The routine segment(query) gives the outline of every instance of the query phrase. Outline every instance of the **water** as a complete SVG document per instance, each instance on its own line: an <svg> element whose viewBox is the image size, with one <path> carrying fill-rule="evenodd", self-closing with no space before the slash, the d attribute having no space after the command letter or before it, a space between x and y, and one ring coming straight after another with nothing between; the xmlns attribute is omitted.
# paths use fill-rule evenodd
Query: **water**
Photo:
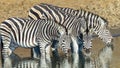
<svg viewBox="0 0 120 68"><path fill-rule="evenodd" d="M100 55L96 57L98 58L94 58L87 56L82 55L82 53L78 54L80 55L76 54L72 54L71 56L67 57L61 56L60 58L56 57L52 57L51 60L51 62L47 61L47 60L46 58L47 63L45 64L41 63L42 59L35 59L28 57L29 58L25 57L21 57L16 54L12 53L10 57L6 58L6 61L5 59L4 64L1 64L5 67L3 68L97 68L95 67L100 68L109 68L109 64L108 63L110 62L111 58L108 58L113 56L111 56L112 52L112 46L107 46L103 47L98 53Z"/></svg>

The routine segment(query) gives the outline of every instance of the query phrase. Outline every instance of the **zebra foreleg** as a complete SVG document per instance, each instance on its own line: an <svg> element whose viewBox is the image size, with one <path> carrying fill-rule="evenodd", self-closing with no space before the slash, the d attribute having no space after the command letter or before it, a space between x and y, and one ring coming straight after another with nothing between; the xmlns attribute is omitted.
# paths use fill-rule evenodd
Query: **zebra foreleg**
<svg viewBox="0 0 120 68"><path fill-rule="evenodd" d="M42 68L46 68L47 67L45 54L45 46L48 45L44 43L40 43L39 45L38 43L40 50L41 55L40 58L40 67Z"/></svg>
<svg viewBox="0 0 120 68"><path fill-rule="evenodd" d="M46 49L46 58L48 62L51 62L50 55L50 49L51 45L50 43L47 47L46 45L45 51Z"/></svg>
<svg viewBox="0 0 120 68"><path fill-rule="evenodd" d="M74 53L78 54L78 46L77 39L75 37L71 37L72 42L73 52Z"/></svg>
<svg viewBox="0 0 120 68"><path fill-rule="evenodd" d="M80 68L78 67L79 61L79 55L75 53L72 54L73 60L73 66L72 64L73 67L71 68Z"/></svg>
<svg viewBox="0 0 120 68"><path fill-rule="evenodd" d="M13 51L9 48L10 46L10 42L11 42L10 38L4 37L2 37L2 41L3 45L2 46L2 54L3 58L6 58L10 56L12 52Z"/></svg>
<svg viewBox="0 0 120 68"><path fill-rule="evenodd" d="M10 40L11 42L10 38L4 37L3 36L1 40L2 46L1 44L2 48L2 67L5 68L12 68L12 64L11 61L10 56L12 52L13 51L9 48L10 44Z"/></svg>
<svg viewBox="0 0 120 68"><path fill-rule="evenodd" d="M31 48L31 56L32 58L36 58L39 59L41 54L40 51L39 46L35 46L37 47Z"/></svg>
<svg viewBox="0 0 120 68"><path fill-rule="evenodd" d="M53 42L51 48L52 46L52 51L53 57L57 58L55 59L58 60L59 60L60 57L58 51L58 45L57 47L58 41L56 40L51 41Z"/></svg>

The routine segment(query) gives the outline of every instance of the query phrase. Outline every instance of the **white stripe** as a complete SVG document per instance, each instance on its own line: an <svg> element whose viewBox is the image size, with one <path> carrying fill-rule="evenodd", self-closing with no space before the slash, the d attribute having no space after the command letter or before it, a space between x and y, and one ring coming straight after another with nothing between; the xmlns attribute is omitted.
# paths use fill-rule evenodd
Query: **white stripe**
<svg viewBox="0 0 120 68"><path fill-rule="evenodd" d="M35 20L37 20L37 18L34 14L29 11L29 16L33 18Z"/></svg>
<svg viewBox="0 0 120 68"><path fill-rule="evenodd" d="M36 6L38 7L45 13L46 13L47 16L49 16L49 18L53 18L49 12L42 7L38 5ZM43 13L42 17L44 15Z"/></svg>
<svg viewBox="0 0 120 68"><path fill-rule="evenodd" d="M47 6L50 12L51 10L53 14L57 21L58 22L60 22L60 20L57 14L51 9L49 9L51 8ZM53 7L53 9L54 9L54 8ZM58 12L59 12L59 11L58 10ZM51 18L52 18L52 17L51 16Z"/></svg>
<svg viewBox="0 0 120 68"><path fill-rule="evenodd" d="M88 19L88 26L87 26L89 30L89 27L91 23L90 18L91 18L91 14L90 12Z"/></svg>
<svg viewBox="0 0 120 68"><path fill-rule="evenodd" d="M17 33L15 33L17 40L15 40L15 36L14 35L12 31L11 33L12 35L14 40L17 41L18 39L18 35L17 37L18 31L16 27L13 23L13 22L9 20L6 20L4 21L8 23L12 26L13 30ZM11 19L12 19L12 18L11 17Z"/></svg>
<svg viewBox="0 0 120 68"><path fill-rule="evenodd" d="M41 19L42 15L41 12L33 7L31 9L36 13L38 14ZM38 7L40 5L35 5Z"/></svg>
<svg viewBox="0 0 120 68"><path fill-rule="evenodd" d="M91 25L92 23L92 29L93 27L94 19L94 15L92 15L92 20Z"/></svg>

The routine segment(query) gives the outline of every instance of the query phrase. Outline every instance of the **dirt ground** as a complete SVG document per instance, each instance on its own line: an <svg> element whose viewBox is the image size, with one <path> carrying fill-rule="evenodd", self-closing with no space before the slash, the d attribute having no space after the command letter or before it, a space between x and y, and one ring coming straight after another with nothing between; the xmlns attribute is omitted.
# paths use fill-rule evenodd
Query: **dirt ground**
<svg viewBox="0 0 120 68"><path fill-rule="evenodd" d="M0 22L1 22L10 17L22 17L26 18L28 14L28 10L31 9L29 8L36 4L42 3L46 3L55 5L63 7L67 7L76 9L80 9L80 8L84 9L88 11L90 11L99 15L103 17L109 21L109 27L113 29L115 28L119 28L120 26L120 21L119 23L120 17L120 1L118 0L1 0L0 3ZM110 68L120 68L120 58L119 60L120 56L119 49L120 49L119 44L120 38L115 38L114 40L114 44L115 48L113 54L113 58L112 62L110 66L112 67ZM28 49L19 48L15 50L15 54L16 52L19 56L23 57L28 56L30 56L30 50ZM100 40L97 39L93 41L93 52L95 52L95 53L103 46L104 46ZM0 65L1 67L1 63ZM98 44L99 43L101 44Z"/></svg>

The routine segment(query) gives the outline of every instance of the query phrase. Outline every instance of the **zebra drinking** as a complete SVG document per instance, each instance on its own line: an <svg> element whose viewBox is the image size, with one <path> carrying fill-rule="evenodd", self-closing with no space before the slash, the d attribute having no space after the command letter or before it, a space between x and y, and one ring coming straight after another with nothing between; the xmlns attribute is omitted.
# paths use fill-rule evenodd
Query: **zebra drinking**
<svg viewBox="0 0 120 68"><path fill-rule="evenodd" d="M75 18L79 18L68 14L64 14L63 12L57 11L57 10L47 6L46 4L46 6L42 5L37 5L35 6L34 6L30 9L29 14L29 18L31 19L35 19L36 20L41 18L44 19L45 18L50 19L48 18L52 19L58 23L63 26L67 29L68 34L71 34L71 37L74 37L71 39L72 41L77 40L75 37L77 37L81 32L81 23L84 22L85 22L85 21L84 17L79 17L82 19L79 20ZM76 43L73 42L75 45L75 46L72 47L76 48L73 52L77 53L78 49L77 50L78 47L79 46L75 44L78 42L74 42ZM78 22L80 23L75 23Z"/></svg>
<svg viewBox="0 0 120 68"><path fill-rule="evenodd" d="M48 4L44 3L41 3L41 4L33 6L30 10L29 13L29 17L32 19L36 19L43 18L45 16L47 18L53 18L56 22L57 20L59 24L59 21L63 26L64 24L61 22L64 21L63 18L64 14L69 14L73 16L80 17L86 17L84 18L88 21L84 23L83 23L82 27L83 27L82 31L81 31L83 35L84 45L85 50L89 52L87 53L91 52L88 50L92 47L91 42L93 33L97 34L103 41L103 42L107 44L111 44L112 42L112 37L110 32L107 28L108 22L103 18L98 15L88 11L82 10L84 9L76 10L69 8L64 8ZM64 25L66 26L68 26L68 25ZM78 50L77 48L76 50Z"/></svg>
<svg viewBox="0 0 120 68"><path fill-rule="evenodd" d="M2 45L2 51L3 59L9 57L14 49L19 46L21 47L30 48L34 47L39 46L42 60L44 60L41 62L44 63L43 61L45 61L45 55L47 55L47 57L50 57L50 48L49 48L52 42L52 40L59 40L59 38L65 34L66 34L65 30L66 29L56 23L54 23L54 21L49 19L45 19L31 20L15 17L11 18L10 18L2 22L0 26L0 33ZM17 45L12 45L12 44L16 44Z"/></svg>

